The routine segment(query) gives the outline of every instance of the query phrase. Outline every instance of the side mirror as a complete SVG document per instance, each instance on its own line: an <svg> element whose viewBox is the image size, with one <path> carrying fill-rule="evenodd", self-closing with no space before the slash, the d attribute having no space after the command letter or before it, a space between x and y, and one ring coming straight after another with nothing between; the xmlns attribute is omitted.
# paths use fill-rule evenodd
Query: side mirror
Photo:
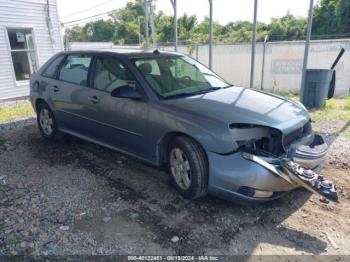
<svg viewBox="0 0 350 262"><path fill-rule="evenodd" d="M133 87L129 85L123 85L125 86L121 86L115 89L111 92L111 96L114 97L123 98L127 98L137 100L142 100L143 98L143 96Z"/></svg>

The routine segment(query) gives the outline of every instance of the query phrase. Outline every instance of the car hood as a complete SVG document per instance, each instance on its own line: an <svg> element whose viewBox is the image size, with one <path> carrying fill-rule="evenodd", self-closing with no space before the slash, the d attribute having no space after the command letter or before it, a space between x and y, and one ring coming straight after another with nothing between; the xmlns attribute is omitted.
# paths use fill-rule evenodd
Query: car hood
<svg viewBox="0 0 350 262"><path fill-rule="evenodd" d="M279 96L246 88L233 86L232 87L190 97L173 99L163 101L167 106L198 115L215 120L222 121L228 124L237 123L262 125L272 127L278 129L285 134L303 126L309 119L309 115L307 111L303 106L296 102Z"/></svg>

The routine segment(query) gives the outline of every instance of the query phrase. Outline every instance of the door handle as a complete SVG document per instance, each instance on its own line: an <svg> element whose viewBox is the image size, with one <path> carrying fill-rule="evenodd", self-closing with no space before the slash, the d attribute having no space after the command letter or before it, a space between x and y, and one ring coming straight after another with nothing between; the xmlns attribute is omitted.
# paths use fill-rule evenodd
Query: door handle
<svg viewBox="0 0 350 262"><path fill-rule="evenodd" d="M93 97L88 97L88 100L94 104L98 103L99 101L99 99L95 96L91 96Z"/></svg>
<svg viewBox="0 0 350 262"><path fill-rule="evenodd" d="M58 92L60 89L59 90L58 86L53 86L52 88L53 92Z"/></svg>

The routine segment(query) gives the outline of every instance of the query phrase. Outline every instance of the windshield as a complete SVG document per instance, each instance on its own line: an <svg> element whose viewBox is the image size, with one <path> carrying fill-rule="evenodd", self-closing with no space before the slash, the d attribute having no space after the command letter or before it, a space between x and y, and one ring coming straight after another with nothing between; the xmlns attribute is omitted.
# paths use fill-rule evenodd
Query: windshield
<svg viewBox="0 0 350 262"><path fill-rule="evenodd" d="M189 96L213 91L218 89L225 88L230 86L227 82L204 66L191 58L184 56L169 56L167 57L162 56L158 57L133 59L133 61L141 73L152 88L157 93L159 97L166 99L181 96Z"/></svg>

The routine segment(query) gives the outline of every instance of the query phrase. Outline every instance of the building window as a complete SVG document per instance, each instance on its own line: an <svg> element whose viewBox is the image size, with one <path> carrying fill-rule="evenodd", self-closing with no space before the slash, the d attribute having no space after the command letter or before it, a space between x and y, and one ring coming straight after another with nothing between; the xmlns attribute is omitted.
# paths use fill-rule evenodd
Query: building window
<svg viewBox="0 0 350 262"><path fill-rule="evenodd" d="M34 45L32 30L23 28L19 29L14 29L10 28L12 29L7 29L9 41L10 43L12 60L16 78L16 81L28 80L31 74L33 74L37 67L36 55Z"/></svg>

